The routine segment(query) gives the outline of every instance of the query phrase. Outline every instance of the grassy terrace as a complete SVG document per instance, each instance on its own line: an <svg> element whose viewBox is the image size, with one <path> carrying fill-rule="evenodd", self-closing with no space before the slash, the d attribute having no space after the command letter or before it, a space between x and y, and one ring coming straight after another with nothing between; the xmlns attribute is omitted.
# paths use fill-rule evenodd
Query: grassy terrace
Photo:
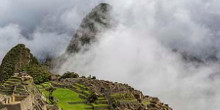
<svg viewBox="0 0 220 110"><path fill-rule="evenodd" d="M1 85L1 87L0 92L6 94L11 94L13 90L13 87L18 85L21 84L21 79L17 77L13 77L9 78L6 82L5 80L4 84ZM24 92L23 91L23 89L21 88L17 90L16 93Z"/></svg>
<svg viewBox="0 0 220 110"><path fill-rule="evenodd" d="M71 86L77 90L75 91L79 91L83 96L87 96L92 93L89 91L89 88L81 84L77 83Z"/></svg>
<svg viewBox="0 0 220 110"><path fill-rule="evenodd" d="M111 94L111 97L115 99L117 102L126 103L133 103L137 102L137 100L134 96L134 95L130 93L123 92L121 93L117 93Z"/></svg>
<svg viewBox="0 0 220 110"><path fill-rule="evenodd" d="M75 92L72 90L65 88L56 88L56 89L53 93L53 95L55 99L56 100L59 107L60 108L63 110L89 110L89 109L91 110L92 106L89 105L84 102L86 101L80 98L79 97L79 93ZM38 88L42 91L48 102L49 102L49 92L45 90L46 88L51 86L50 83L44 83L40 85L38 85Z"/></svg>
<svg viewBox="0 0 220 110"><path fill-rule="evenodd" d="M56 88L58 89L54 91L53 95L58 101L58 105L61 109L66 110L85 110L85 108L90 108L92 107L84 103L80 104L70 104L68 103L75 102L84 102L84 100L78 97L79 94L73 91L68 89L58 88Z"/></svg>
<svg viewBox="0 0 220 110"><path fill-rule="evenodd" d="M94 109L96 109L103 108L103 107L107 109L108 110L109 104L108 106L108 102L104 96L98 96L98 100L94 101L96 102L91 104ZM77 90L77 91L81 91L80 92L79 94L87 98L87 95L88 97L91 93L91 91L89 91L89 87L86 86L82 84L76 83L73 85L71 86Z"/></svg>
<svg viewBox="0 0 220 110"><path fill-rule="evenodd" d="M107 104L92 104L93 109L96 110L109 110L109 105Z"/></svg>
<svg viewBox="0 0 220 110"><path fill-rule="evenodd" d="M90 110L97 109L104 110L108 110L109 107L108 102L103 96L98 97L98 101L97 99L96 102L91 104L86 104L86 100L79 97L80 96L84 96L82 97L88 98L88 97L91 93L91 92L87 86L77 83L76 83L72 85L72 89L64 88L56 88L56 89L53 93L53 95L58 104L59 108L62 108L62 110ZM49 92L45 89L51 86L50 82L47 82L37 86L43 93L49 103ZM60 86L63 84L59 84L57 83L55 84ZM56 83L54 82L53 82L51 83ZM102 108L104 109L99 109Z"/></svg>
<svg viewBox="0 0 220 110"><path fill-rule="evenodd" d="M145 105L151 104L150 103L150 101L146 100L145 99L142 103Z"/></svg>

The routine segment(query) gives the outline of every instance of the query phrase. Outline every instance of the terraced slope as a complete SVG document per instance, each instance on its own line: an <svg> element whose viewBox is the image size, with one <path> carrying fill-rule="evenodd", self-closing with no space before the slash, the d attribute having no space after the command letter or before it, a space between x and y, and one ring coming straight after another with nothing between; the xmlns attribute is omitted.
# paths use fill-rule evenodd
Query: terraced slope
<svg viewBox="0 0 220 110"><path fill-rule="evenodd" d="M56 99L54 99L59 107L60 108L64 110L79 110L92 109L92 106L86 103L86 100L80 97L81 94L72 90L67 88L61 87L61 85L57 86L56 85L56 89L53 93L53 97ZM44 95L47 99L48 103L50 103L49 100L49 92L45 90L47 89L45 88L47 88L51 86L53 86L49 83L43 83L45 84L38 85L39 89L43 92Z"/></svg>
<svg viewBox="0 0 220 110"><path fill-rule="evenodd" d="M91 102L89 100L92 95L94 95L90 90L89 88L82 84L76 83L69 85L68 86L61 83L53 82L50 83L44 83L40 85L38 85L39 89L43 92L44 95L47 99L49 103L49 92L45 90L50 86L56 87L56 89L53 93L53 97L56 99L54 99L58 105L58 106L64 110L101 110L99 109L105 110L109 110L110 106L109 107L108 100L103 96L95 95L97 98L95 101Z"/></svg>
<svg viewBox="0 0 220 110"><path fill-rule="evenodd" d="M41 91L44 93L48 100L48 95L49 93L45 90L50 86L56 87L56 89L53 93L54 100L55 100L59 107L63 109L64 110L108 110L112 109L117 110L128 110L126 109L133 110L173 110L166 104L164 104L157 98L146 96L145 96L139 91L135 90L129 86L125 84L115 83L110 82L101 80L97 80L86 78L70 78L66 79L62 79L61 81L53 81L49 83L46 83L39 85Z"/></svg>
<svg viewBox="0 0 220 110"><path fill-rule="evenodd" d="M24 83L21 78L17 77L12 77L10 78L1 85L0 86L0 93L3 94L10 95L14 92L17 94L22 94L27 93L27 91L24 85L22 84Z"/></svg>

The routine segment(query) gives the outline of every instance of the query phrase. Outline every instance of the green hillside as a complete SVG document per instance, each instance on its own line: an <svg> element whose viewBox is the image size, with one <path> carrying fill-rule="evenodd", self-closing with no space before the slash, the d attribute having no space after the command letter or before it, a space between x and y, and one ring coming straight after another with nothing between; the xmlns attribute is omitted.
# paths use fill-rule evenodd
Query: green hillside
<svg viewBox="0 0 220 110"><path fill-rule="evenodd" d="M5 56L2 61L0 68L0 73L1 77L0 78L0 82L2 82L6 80L15 73L18 72L22 71L22 68L31 64L35 64L37 65L39 64L37 59L31 54L29 49L24 46L26 45L22 44L18 44L18 45L12 48Z"/></svg>

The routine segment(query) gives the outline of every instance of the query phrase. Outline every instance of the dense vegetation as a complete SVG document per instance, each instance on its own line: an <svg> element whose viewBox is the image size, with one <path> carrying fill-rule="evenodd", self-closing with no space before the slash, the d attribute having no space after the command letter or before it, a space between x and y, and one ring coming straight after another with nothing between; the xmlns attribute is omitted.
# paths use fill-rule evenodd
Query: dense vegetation
<svg viewBox="0 0 220 110"><path fill-rule="evenodd" d="M42 67L39 63L37 59L31 54L29 49L24 46L26 45L22 44L18 44L18 45L14 47L8 52L4 58L0 67L0 73L1 77L0 78L0 82L4 82L5 81L13 75L14 73L19 72L25 71L26 72L34 78L34 82L37 84L49 81L50 79L50 74L51 74L47 69Z"/></svg>
<svg viewBox="0 0 220 110"><path fill-rule="evenodd" d="M2 63L0 67L0 73L1 77L0 78L0 82L6 81L9 78L16 72L20 72L24 67L30 64L39 64L37 59L31 54L29 49L24 46L26 45L22 44L18 44L18 45L12 48L6 55L2 61Z"/></svg>
<svg viewBox="0 0 220 110"><path fill-rule="evenodd" d="M46 69L39 65L34 64L30 64L32 65L27 66L24 68L22 69L25 71L34 78L34 82L35 84L39 84L44 82L48 82L50 79L51 73Z"/></svg>
<svg viewBox="0 0 220 110"><path fill-rule="evenodd" d="M64 73L61 77L62 79L69 78L78 78L80 76L76 73L72 72L68 72Z"/></svg>

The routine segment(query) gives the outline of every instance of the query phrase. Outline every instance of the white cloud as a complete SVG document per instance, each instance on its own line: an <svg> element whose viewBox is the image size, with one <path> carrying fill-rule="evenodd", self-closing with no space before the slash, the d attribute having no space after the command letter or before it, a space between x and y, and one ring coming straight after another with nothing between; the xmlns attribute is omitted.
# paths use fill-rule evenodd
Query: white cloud
<svg viewBox="0 0 220 110"><path fill-rule="evenodd" d="M99 40L87 53L83 52L69 58L67 62L62 66L58 72L62 73L66 71L74 71L86 75L92 74L101 79L111 80L129 84L141 90L146 94L159 97L163 102L167 103L176 110L207 110L205 109L214 110L219 109L219 89L217 89L220 82L217 78L209 78L214 74L219 74L219 63L212 63L208 62L205 64L188 63L182 60L180 54L172 52L172 49L178 49L182 51L186 51L189 54L204 58L210 55L214 55L219 46L214 43L220 39L215 33L220 30L212 30L217 28L212 26L217 26L209 21L214 19L207 19L211 16L216 17L211 13L215 6L214 1L207 1L207 2L199 0L195 1L183 0L180 1L168 0L163 1L159 0L139 0L138 2L135 0L121 0L120 2L116 0L111 0L110 3L113 7L112 17L118 21L118 25L107 31L99 35ZM212 9L205 10L198 8L208 4L211 5ZM206 21L201 20L193 10L199 10L203 16L199 16Z"/></svg>
<svg viewBox="0 0 220 110"><path fill-rule="evenodd" d="M219 1L215 0L137 0L107 0L113 7L112 15L114 19L118 21L118 25L107 31L99 34L99 40L87 53L80 53L70 57L66 63L59 70L59 74L69 70L77 72L86 75L92 74L101 79L116 81L129 84L136 88L141 90L146 94L159 97L163 102L167 103L176 110L207 110L205 109L213 110L220 109L219 103L220 101L220 90L218 86L220 84L219 75L219 63L213 63L207 62L206 64L194 65L194 63L187 63L181 59L180 55L171 51L174 48L185 51L190 54L204 58L210 55L217 55L219 59L219 31L220 27L218 18L220 14L219 7ZM103 0L92 0L88 1L76 0L68 0L64 1L58 0L40 0L36 1L32 0L22 0L18 1L6 0L0 0L0 15L4 15L0 20L0 60L9 49L18 43L25 43L38 58L43 58L48 55L60 55L65 49L74 32L78 27L83 17L96 5ZM32 38L26 38L27 36Z"/></svg>
<svg viewBox="0 0 220 110"><path fill-rule="evenodd" d="M1 44L0 61L1 61L3 57L10 48L20 43L25 43L32 51L38 58L43 59L48 55L56 56L61 54L66 48L75 31L78 27L83 17L95 6L103 0L86 1L76 0L64 0L66 1L60 0L21 0L17 1L11 0L0 0L0 32L1 30L0 37L0 46Z"/></svg>

